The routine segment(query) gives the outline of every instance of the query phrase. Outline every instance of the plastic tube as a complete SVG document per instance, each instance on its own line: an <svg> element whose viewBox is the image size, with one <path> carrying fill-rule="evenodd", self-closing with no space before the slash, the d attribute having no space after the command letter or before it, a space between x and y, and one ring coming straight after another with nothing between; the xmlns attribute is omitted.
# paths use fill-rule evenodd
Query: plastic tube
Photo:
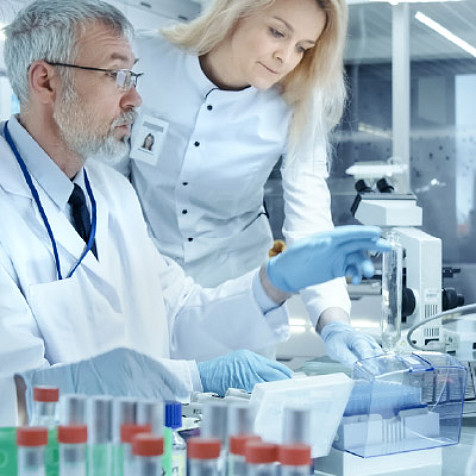
<svg viewBox="0 0 476 476"><path fill-rule="evenodd" d="M155 435L159 436L163 434L164 420L164 404L162 401L152 400L141 400L137 402L137 414L136 423L141 424L149 424L151 427L151 432Z"/></svg>
<svg viewBox="0 0 476 476"><path fill-rule="evenodd" d="M34 426L44 426L50 429L54 428L58 423L58 411L59 391L58 387L44 386L35 386L33 390L33 407L31 425Z"/></svg>
<svg viewBox="0 0 476 476"><path fill-rule="evenodd" d="M85 395L77 394L67 394L61 396L60 403L60 416L59 420L61 425L82 425L87 424L87 412L86 408L87 404L87 398Z"/></svg>
<svg viewBox="0 0 476 476"><path fill-rule="evenodd" d="M132 453L135 460L134 465L133 472L124 474L126 476L162 476L162 468L161 457L163 453L163 446L164 442L163 438L152 434L140 434L133 437L132 448Z"/></svg>
<svg viewBox="0 0 476 476"><path fill-rule="evenodd" d="M86 476L86 454L87 432L87 425L67 425L58 427L58 437L60 457L60 476Z"/></svg>
<svg viewBox="0 0 476 476"><path fill-rule="evenodd" d="M196 437L188 439L187 444L188 470L188 476L220 476L223 474L219 468L219 460L221 443L219 439L213 438L207 438Z"/></svg>
<svg viewBox="0 0 476 476"><path fill-rule="evenodd" d="M89 399L87 407L88 411L88 476L111 476L113 470L112 466L113 462L112 455L112 397L108 396L94 396Z"/></svg>
<svg viewBox="0 0 476 476"><path fill-rule="evenodd" d="M247 476L277 476L277 467L276 463L278 458L278 445L269 443L257 442L251 442L246 445L245 454L245 459L247 466Z"/></svg>
<svg viewBox="0 0 476 476"><path fill-rule="evenodd" d="M246 445L253 442L258 442L262 439L256 435L244 434L242 435L238 435L230 436L229 441L229 447L227 467L227 472L228 476L246 476L247 472L247 468L245 459Z"/></svg>
<svg viewBox="0 0 476 476"><path fill-rule="evenodd" d="M180 402L174 401L167 401L165 404L165 427L163 432L164 438L164 449L162 461L164 472L164 476L185 476L186 470L187 447L185 441L178 433L178 429L182 427L182 406Z"/></svg>
<svg viewBox="0 0 476 476"><path fill-rule="evenodd" d="M130 397L117 397L113 399L113 422L112 427L113 449L113 474L119 476L123 475L123 449L121 441L121 429L124 424L136 424L137 420L137 400Z"/></svg>
<svg viewBox="0 0 476 476"><path fill-rule="evenodd" d="M33 406L31 426L44 426L48 428L48 444L45 450L45 454L46 470L47 474L57 474L59 470L57 431L57 426L59 422L59 388L51 386L42 385L33 387Z"/></svg>
<svg viewBox="0 0 476 476"><path fill-rule="evenodd" d="M228 412L227 405L221 401L213 401L204 403L201 427L201 435L205 438L217 438L220 440L222 448L226 445L227 435L227 418Z"/></svg>
<svg viewBox="0 0 476 476"><path fill-rule="evenodd" d="M222 401L209 401L204 404L200 434L204 438L219 439L221 444L221 451L218 463L219 470L221 474L226 474L226 463L228 451L228 443L227 439L228 435L228 409L226 404Z"/></svg>
<svg viewBox="0 0 476 476"><path fill-rule="evenodd" d="M125 424L121 426L122 459L122 467L123 471L119 468L119 472L116 471L115 475L125 474L123 475L133 474L134 468L132 450L132 443L135 436L142 433L151 433L151 425Z"/></svg>
<svg viewBox="0 0 476 476"><path fill-rule="evenodd" d="M278 460L281 465L280 471L281 476L309 476L311 465L311 449L309 445L303 444L291 444L287 445L280 445L278 452Z"/></svg>
<svg viewBox="0 0 476 476"><path fill-rule="evenodd" d="M283 419L282 440L284 444L301 443L310 444L311 440L311 410L308 406L288 406L283 409Z"/></svg>
<svg viewBox="0 0 476 476"><path fill-rule="evenodd" d="M231 402L228 406L227 413L228 437L236 435L251 435L253 432L253 418L249 402Z"/></svg>
<svg viewBox="0 0 476 476"><path fill-rule="evenodd" d="M48 440L48 431L46 427L22 427L17 429L18 463L18 476L45 476L45 464L44 460L45 450Z"/></svg>
<svg viewBox="0 0 476 476"><path fill-rule="evenodd" d="M385 352L390 353L395 351L395 347L401 336L401 313L402 291L402 280L403 250L396 233L389 233L386 238L392 245L392 250L383 254L382 263L382 314L381 325L382 347Z"/></svg>

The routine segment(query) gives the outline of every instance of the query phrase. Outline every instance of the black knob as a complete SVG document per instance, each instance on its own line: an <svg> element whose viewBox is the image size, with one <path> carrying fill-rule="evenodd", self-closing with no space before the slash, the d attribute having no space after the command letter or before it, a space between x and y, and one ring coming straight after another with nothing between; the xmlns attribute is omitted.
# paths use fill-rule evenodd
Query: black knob
<svg viewBox="0 0 476 476"><path fill-rule="evenodd" d="M464 303L464 295L457 293L455 288L445 288L442 295L441 300L441 304L443 311L447 311L456 307L462 306Z"/></svg>
<svg viewBox="0 0 476 476"><path fill-rule="evenodd" d="M394 191L394 187L390 184L388 182L386 178L380 178L382 179L378 180L376 184L378 189L380 193L393 193Z"/></svg>
<svg viewBox="0 0 476 476"><path fill-rule="evenodd" d="M442 307L443 311L449 310L464 305L464 295L460 294L453 288L444 288L442 294Z"/></svg>
<svg viewBox="0 0 476 476"><path fill-rule="evenodd" d="M355 188L358 193L369 193L373 191L363 179L359 179L355 184Z"/></svg>
<svg viewBox="0 0 476 476"><path fill-rule="evenodd" d="M413 314L414 310L415 312L416 302L415 297L413 292L411 288L404 287L402 291L402 317L403 319Z"/></svg>

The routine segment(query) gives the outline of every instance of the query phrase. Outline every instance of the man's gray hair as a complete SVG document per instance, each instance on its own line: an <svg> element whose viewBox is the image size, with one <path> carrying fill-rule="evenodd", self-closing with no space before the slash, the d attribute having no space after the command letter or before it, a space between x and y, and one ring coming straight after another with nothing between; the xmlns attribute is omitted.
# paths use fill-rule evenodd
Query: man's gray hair
<svg viewBox="0 0 476 476"><path fill-rule="evenodd" d="M117 8L100 0L36 0L19 12L11 24L5 28L6 39L4 49L5 62L8 76L14 92L18 97L21 105L27 105L29 95L28 70L32 63L39 60L44 60L52 62L74 63L77 57L77 42L87 25L93 22L100 22L112 30L115 34L131 39L134 33L133 26ZM61 68L60 74L63 82L69 81L72 73L66 68Z"/></svg>

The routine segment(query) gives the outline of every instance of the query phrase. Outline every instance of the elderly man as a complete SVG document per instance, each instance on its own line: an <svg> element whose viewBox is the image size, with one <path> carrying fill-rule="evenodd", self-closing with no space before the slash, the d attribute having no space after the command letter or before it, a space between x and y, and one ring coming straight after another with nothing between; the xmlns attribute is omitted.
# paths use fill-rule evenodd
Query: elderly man
<svg viewBox="0 0 476 476"><path fill-rule="evenodd" d="M131 124L141 100L135 88L139 75L131 71L136 59L131 48L132 26L117 9L99 0L39 0L26 7L6 29L5 59L11 84L20 101L21 113L0 126L0 214L2 221L0 240L0 390L4 423L12 420L15 410L13 374L21 373L28 389L37 382L58 384L62 391L97 392L163 397L183 396L195 389L223 393L229 385L251 389L256 382L290 377L287 367L242 349L255 349L283 341L287 336L287 316L282 304L288 294L306 286L349 273L357 280L373 271L364 249L386 250L389 246L379 238L379 229L359 227L342 228L299 244L268 263L266 267L211 290L196 286L173 262L160 256L149 238L138 201L130 184L112 169L96 161L85 163L88 157L108 158L126 153Z"/></svg>

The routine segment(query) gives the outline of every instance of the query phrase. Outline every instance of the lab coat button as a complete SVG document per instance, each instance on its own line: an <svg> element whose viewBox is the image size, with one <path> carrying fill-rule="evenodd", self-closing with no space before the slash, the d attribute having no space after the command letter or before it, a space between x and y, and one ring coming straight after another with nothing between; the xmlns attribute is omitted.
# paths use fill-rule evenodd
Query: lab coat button
<svg viewBox="0 0 476 476"><path fill-rule="evenodd" d="M207 110L211 111L213 108L213 106L212 105L208 105L207 108Z"/></svg>
<svg viewBox="0 0 476 476"><path fill-rule="evenodd" d="M188 210L184 209L182 210L182 214L187 214L188 212Z"/></svg>
<svg viewBox="0 0 476 476"><path fill-rule="evenodd" d="M191 238L190 236L188 239L189 242L192 242L193 240L192 236Z"/></svg>
<svg viewBox="0 0 476 476"><path fill-rule="evenodd" d="M182 182L183 187L184 186L187 186L188 184L188 182Z"/></svg>
<svg viewBox="0 0 476 476"><path fill-rule="evenodd" d="M195 147L199 147L200 146L200 142L196 141L195 140L194 145Z"/></svg>

